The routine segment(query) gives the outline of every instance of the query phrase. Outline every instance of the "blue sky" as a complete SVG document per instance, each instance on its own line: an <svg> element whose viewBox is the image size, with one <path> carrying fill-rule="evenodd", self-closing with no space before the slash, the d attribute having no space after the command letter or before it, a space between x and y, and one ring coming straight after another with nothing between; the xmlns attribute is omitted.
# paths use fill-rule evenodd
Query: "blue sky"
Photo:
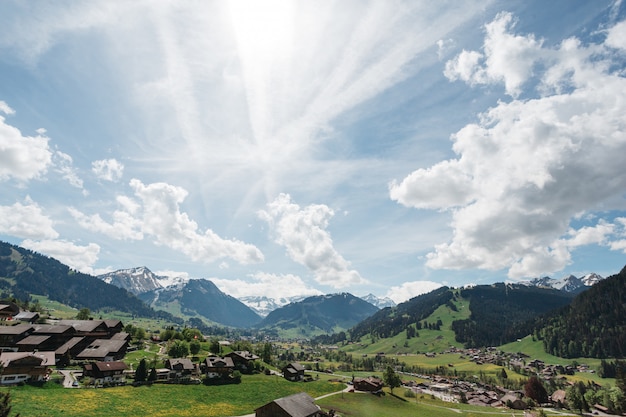
<svg viewBox="0 0 626 417"><path fill-rule="evenodd" d="M154 1L37 2L3 1L0 10L0 239L53 256L79 270L93 274L144 265L157 273L210 279L233 296L266 295L275 297L348 291L358 295L373 293L400 301L442 285L457 286L549 276L617 273L626 263L626 70L626 7L619 1L466 1L462 2L336 1L239 1L192 2Z"/></svg>

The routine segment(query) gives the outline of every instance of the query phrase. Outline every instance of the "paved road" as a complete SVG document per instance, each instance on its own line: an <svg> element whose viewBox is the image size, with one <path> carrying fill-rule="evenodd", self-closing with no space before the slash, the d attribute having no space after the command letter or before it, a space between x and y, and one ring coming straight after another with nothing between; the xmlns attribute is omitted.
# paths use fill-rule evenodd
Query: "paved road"
<svg viewBox="0 0 626 417"><path fill-rule="evenodd" d="M62 376L63 374L63 387L66 388L78 388L72 384L76 381L76 377L75 372L77 371L67 370L60 370L58 371Z"/></svg>

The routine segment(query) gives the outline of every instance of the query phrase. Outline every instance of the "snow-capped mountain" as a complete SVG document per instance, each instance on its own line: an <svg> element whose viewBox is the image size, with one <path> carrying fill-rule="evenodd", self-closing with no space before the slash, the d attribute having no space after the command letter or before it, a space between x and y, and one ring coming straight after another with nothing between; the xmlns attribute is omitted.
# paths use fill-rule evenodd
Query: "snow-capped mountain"
<svg viewBox="0 0 626 417"><path fill-rule="evenodd" d="M375 295L370 293L370 294L360 297L360 298L377 307L380 309L387 307L393 307L397 304L394 301L387 297L379 297Z"/></svg>
<svg viewBox="0 0 626 417"><path fill-rule="evenodd" d="M189 279L181 277L170 278L171 277L156 275L145 266L119 270L97 276L105 282L127 290L136 295L168 287L184 285Z"/></svg>
<svg viewBox="0 0 626 417"><path fill-rule="evenodd" d="M554 279L549 277L535 278L529 281L521 282L523 284L534 286L550 288L556 289L567 292L572 293L580 292L604 279L602 276L594 273L590 273L582 277L578 277L571 275L558 279Z"/></svg>
<svg viewBox="0 0 626 417"><path fill-rule="evenodd" d="M277 298L272 298L265 296L246 296L244 297L240 297L239 300L254 311L260 316L265 317L271 312L293 302L298 302L303 300L306 296L285 297Z"/></svg>

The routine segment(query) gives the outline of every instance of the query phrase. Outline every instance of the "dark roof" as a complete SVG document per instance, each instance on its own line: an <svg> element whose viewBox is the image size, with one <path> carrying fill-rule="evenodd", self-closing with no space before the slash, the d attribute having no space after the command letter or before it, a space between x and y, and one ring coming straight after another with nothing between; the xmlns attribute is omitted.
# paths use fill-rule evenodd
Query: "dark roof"
<svg viewBox="0 0 626 417"><path fill-rule="evenodd" d="M105 357L118 352L125 348L127 342L123 340L96 339L85 349L78 354L76 358L86 359L95 358L105 358Z"/></svg>
<svg viewBox="0 0 626 417"><path fill-rule="evenodd" d="M73 333L75 329L71 326L65 325L56 324L58 325L48 324L35 324L34 327L34 333L39 334L62 334L67 332L69 333Z"/></svg>
<svg viewBox="0 0 626 417"><path fill-rule="evenodd" d="M28 324L22 323L12 326L0 326L0 335L18 335L32 330L33 326Z"/></svg>
<svg viewBox="0 0 626 417"><path fill-rule="evenodd" d="M123 370L127 369L127 365L124 362L120 361L98 361L93 364L98 370L102 372L107 371L114 371Z"/></svg>
<svg viewBox="0 0 626 417"><path fill-rule="evenodd" d="M122 327L123 325L121 321L116 319L106 319L108 320L104 320L104 322L107 326L109 328Z"/></svg>
<svg viewBox="0 0 626 417"><path fill-rule="evenodd" d="M45 342L49 339L50 339L50 336L44 335L31 335L15 343L18 345L39 345Z"/></svg>
<svg viewBox="0 0 626 417"><path fill-rule="evenodd" d="M234 351L229 353L225 356L234 357L238 357L248 361L260 359L258 358L260 357L248 351Z"/></svg>
<svg viewBox="0 0 626 417"><path fill-rule="evenodd" d="M182 365L182 369L187 370L191 370L195 369L195 367L193 363L190 359L186 358L176 358L172 359L168 359L167 362L169 364L169 368L173 370L176 365Z"/></svg>
<svg viewBox="0 0 626 417"><path fill-rule="evenodd" d="M35 320L39 317L39 313L35 312L26 311L22 311L13 317L17 320L22 320L26 321Z"/></svg>
<svg viewBox="0 0 626 417"><path fill-rule="evenodd" d="M305 367L299 363L295 362L293 363L291 363L286 366L285 369L291 368L296 371L298 372L305 371Z"/></svg>
<svg viewBox="0 0 626 417"><path fill-rule="evenodd" d="M216 368L218 367L223 368L234 367L234 364L232 358L228 357L209 356L205 359L205 363L207 367L212 368Z"/></svg>
<svg viewBox="0 0 626 417"><path fill-rule="evenodd" d="M303 392L272 401L291 416L294 417L307 417L315 414L319 412L319 408L314 403L314 399L307 394Z"/></svg>
<svg viewBox="0 0 626 417"><path fill-rule="evenodd" d="M58 324L73 326L77 331L82 332L91 332L95 331L99 327L103 327L105 331L108 328L103 320L60 320Z"/></svg>
<svg viewBox="0 0 626 417"><path fill-rule="evenodd" d="M120 332L112 335L110 339L117 340L130 340L131 338L130 334L125 332Z"/></svg>
<svg viewBox="0 0 626 417"><path fill-rule="evenodd" d="M66 352L74 347L83 340L86 338L82 337L72 337L71 339L58 348L56 349L55 353L58 354L65 354Z"/></svg>

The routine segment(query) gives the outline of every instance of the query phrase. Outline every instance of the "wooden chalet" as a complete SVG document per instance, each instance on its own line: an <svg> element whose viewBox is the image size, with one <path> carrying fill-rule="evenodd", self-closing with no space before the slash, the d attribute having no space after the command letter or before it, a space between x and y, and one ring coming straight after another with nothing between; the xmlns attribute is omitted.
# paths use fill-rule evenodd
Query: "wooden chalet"
<svg viewBox="0 0 626 417"><path fill-rule="evenodd" d="M94 339L106 339L110 337L109 328L104 320L59 320L58 325L72 326L75 330L75 336L82 336Z"/></svg>
<svg viewBox="0 0 626 417"><path fill-rule="evenodd" d="M366 378L353 378L353 385L354 389L358 391L375 392L382 390L384 384L382 380L378 378L374 377L368 377Z"/></svg>
<svg viewBox="0 0 626 417"><path fill-rule="evenodd" d="M4 385L30 381L43 381L47 380L51 372L50 367L55 365L55 358L54 352L42 352L4 352L0 353L0 365L3 367L0 375L0 384Z"/></svg>
<svg viewBox="0 0 626 417"><path fill-rule="evenodd" d="M11 302L7 304L0 304L0 320L13 320L13 319L20 311L19 307L15 304L15 303Z"/></svg>
<svg viewBox="0 0 626 417"><path fill-rule="evenodd" d="M26 337L30 335L34 330L33 326L29 324L21 323L16 325L10 326L0 326L0 350L6 351L17 350L16 343Z"/></svg>
<svg viewBox="0 0 626 417"><path fill-rule="evenodd" d="M233 361L236 368L241 370L245 372L253 367L253 362L261 358L260 357L248 351L234 351L225 355L225 357L230 357Z"/></svg>
<svg viewBox="0 0 626 417"><path fill-rule="evenodd" d="M319 407L314 404L314 399L305 393L300 393L275 400L255 410L255 417L319 417L323 415Z"/></svg>
<svg viewBox="0 0 626 417"><path fill-rule="evenodd" d="M107 384L114 385L121 385L125 384L125 377L124 372L127 368L127 365L121 361L110 361L106 362L100 361L96 361L83 365L83 376L92 378L94 385L99 386Z"/></svg>
<svg viewBox="0 0 626 417"><path fill-rule="evenodd" d="M14 316L14 320L32 324L38 321L40 317L39 312L21 311L16 315Z"/></svg>
<svg viewBox="0 0 626 417"><path fill-rule="evenodd" d="M19 352L24 352L41 351L54 350L55 346L53 345L51 337L46 335L30 335L16 343Z"/></svg>
<svg viewBox="0 0 626 417"><path fill-rule="evenodd" d="M170 373L168 380L177 381L181 382L191 380L195 376L199 374L197 366L188 358L174 358L172 359L167 359L165 362L165 367L169 369Z"/></svg>
<svg viewBox="0 0 626 417"><path fill-rule="evenodd" d="M202 371L206 376L208 378L216 378L228 376L232 373L235 367L233 360L229 357L208 356L205 360L202 365Z"/></svg>
<svg viewBox="0 0 626 417"><path fill-rule="evenodd" d="M299 363L295 362L287 365L283 367L282 371L284 378L292 382L304 380L305 372L305 367Z"/></svg>

